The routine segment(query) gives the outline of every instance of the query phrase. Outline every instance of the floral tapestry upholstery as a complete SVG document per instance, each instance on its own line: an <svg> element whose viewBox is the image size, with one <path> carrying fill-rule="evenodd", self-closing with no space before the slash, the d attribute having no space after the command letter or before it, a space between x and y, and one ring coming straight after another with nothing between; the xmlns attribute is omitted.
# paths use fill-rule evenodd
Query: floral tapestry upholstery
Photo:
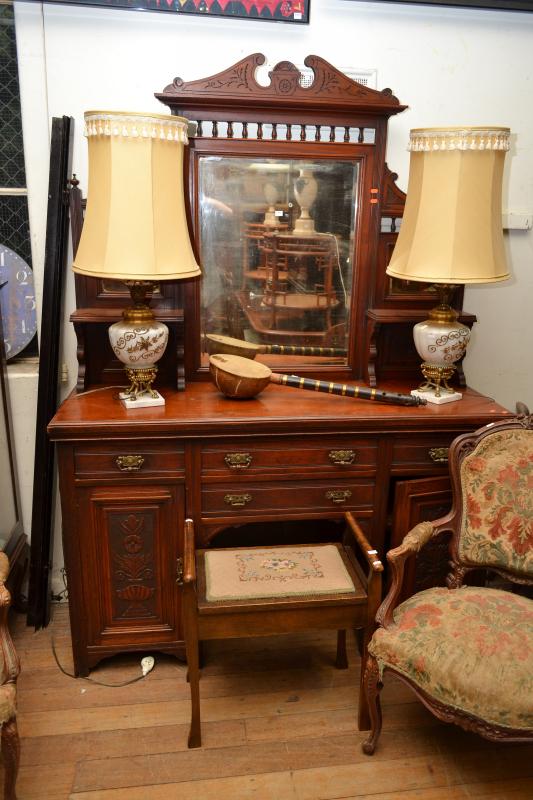
<svg viewBox="0 0 533 800"><path fill-rule="evenodd" d="M369 646L369 652L377 659L381 674L387 665L407 677L434 699L446 705L463 711L499 726L527 730L533 730L533 601L509 592L489 588L463 587L458 589L434 588L419 593L398 606L394 613L394 625L376 630Z"/></svg>
<svg viewBox="0 0 533 800"><path fill-rule="evenodd" d="M0 724L2 724L15 716L16 712L16 686L13 684L7 684L0 686Z"/></svg>
<svg viewBox="0 0 533 800"><path fill-rule="evenodd" d="M486 566L506 568L525 574L533 575L533 430L513 429L494 433L482 440L471 454L465 457L461 465L461 479L464 509L458 549L460 559Z"/></svg>

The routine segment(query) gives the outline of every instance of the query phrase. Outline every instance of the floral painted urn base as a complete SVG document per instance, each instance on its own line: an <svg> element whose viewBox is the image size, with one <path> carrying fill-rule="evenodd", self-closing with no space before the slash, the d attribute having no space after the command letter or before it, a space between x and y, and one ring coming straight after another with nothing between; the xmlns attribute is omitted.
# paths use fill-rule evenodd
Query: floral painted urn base
<svg viewBox="0 0 533 800"><path fill-rule="evenodd" d="M429 402L439 404L462 399L462 395L449 386L448 382L456 370L456 363L464 357L470 336L470 328L458 321L458 313L452 309L448 302L453 287L444 284L437 287L440 303L430 311L428 319L415 325L413 331L414 342L419 356L423 359L421 370L425 380L412 394L423 397Z"/></svg>
<svg viewBox="0 0 533 800"><path fill-rule="evenodd" d="M129 287L136 304L132 307L124 310L122 319L110 326L108 333L111 346L116 356L124 366L129 383L128 388L118 396L127 408L137 408L165 404L164 398L152 386L157 374L156 362L161 358L166 348L169 334L168 327L163 323L155 319L152 311L144 302L145 284L140 287L140 282ZM139 291L140 295L134 296L134 291Z"/></svg>

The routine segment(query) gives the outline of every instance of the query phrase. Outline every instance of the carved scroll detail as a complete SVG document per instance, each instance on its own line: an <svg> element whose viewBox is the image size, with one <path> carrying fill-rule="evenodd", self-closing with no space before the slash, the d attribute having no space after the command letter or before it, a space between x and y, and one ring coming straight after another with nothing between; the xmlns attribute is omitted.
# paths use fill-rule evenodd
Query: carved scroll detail
<svg viewBox="0 0 533 800"><path fill-rule="evenodd" d="M227 107L227 97L234 96L249 97L253 95L262 99L275 99L290 98L304 105L307 100L315 104L321 97L329 103L336 101L342 106L346 107L360 103L381 113L397 113L404 108L388 88L379 92L353 80L328 62L316 55L308 55L303 63L314 71L314 79L310 86L302 86L300 69L291 62L285 61L278 62L269 73L270 83L265 86L258 83L256 79L256 69L265 63L265 56L259 52L246 57L229 68L209 77L193 81L185 81L177 76L161 93L156 95L159 99L172 105L176 105L176 97L182 97L188 103L192 101L204 102L207 107L216 96L224 95Z"/></svg>

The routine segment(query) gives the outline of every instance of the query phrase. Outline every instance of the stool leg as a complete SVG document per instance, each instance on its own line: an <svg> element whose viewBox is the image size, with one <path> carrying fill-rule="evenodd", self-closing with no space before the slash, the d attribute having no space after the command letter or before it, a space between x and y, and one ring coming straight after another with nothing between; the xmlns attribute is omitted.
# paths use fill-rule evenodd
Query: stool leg
<svg viewBox="0 0 533 800"><path fill-rule="evenodd" d="M195 643L188 641L186 645L188 668L188 677L191 695L191 723L188 741L188 748L195 748L201 746L201 730L200 701L199 682L200 676L198 652L198 641Z"/></svg>
<svg viewBox="0 0 533 800"><path fill-rule="evenodd" d="M348 662L346 644L346 630L338 630L337 633L337 650L335 666L339 669L348 669Z"/></svg>
<svg viewBox="0 0 533 800"><path fill-rule="evenodd" d="M187 677L190 686L191 698L191 723L188 741L188 748L201 747L201 726L199 681L200 677L199 662L199 650L198 627L195 597L191 587L186 587L183 596L183 624L188 670Z"/></svg>

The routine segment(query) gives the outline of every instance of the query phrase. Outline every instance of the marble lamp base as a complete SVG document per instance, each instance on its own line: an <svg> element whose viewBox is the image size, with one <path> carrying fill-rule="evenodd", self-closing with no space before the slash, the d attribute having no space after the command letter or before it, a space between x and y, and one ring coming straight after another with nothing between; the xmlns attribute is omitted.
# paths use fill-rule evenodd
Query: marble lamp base
<svg viewBox="0 0 533 800"><path fill-rule="evenodd" d="M119 397L123 406L128 409L143 408L149 407L164 406L165 404L165 398L158 392L153 389L153 394L147 394L139 395L135 398L125 392L120 392Z"/></svg>
<svg viewBox="0 0 533 800"><path fill-rule="evenodd" d="M462 399L462 395L458 392L454 391L450 392L446 392L441 389L440 393L438 395L436 389L416 389L411 391L411 395L425 399L428 403L437 404L443 404L456 401Z"/></svg>

